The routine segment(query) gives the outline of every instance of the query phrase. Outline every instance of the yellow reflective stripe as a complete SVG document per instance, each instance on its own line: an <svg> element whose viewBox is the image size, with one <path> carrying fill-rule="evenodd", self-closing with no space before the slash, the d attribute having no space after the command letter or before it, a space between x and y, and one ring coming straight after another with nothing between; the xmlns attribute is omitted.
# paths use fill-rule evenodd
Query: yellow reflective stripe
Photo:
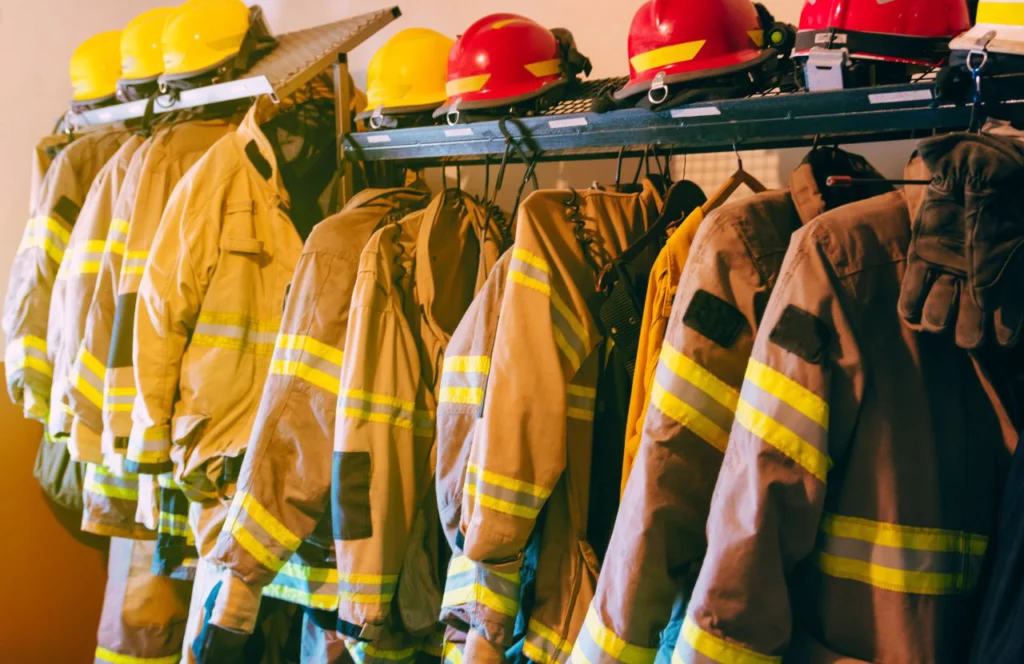
<svg viewBox="0 0 1024 664"><path fill-rule="evenodd" d="M573 331L583 343L584 347L589 348L590 344L589 335L581 320L575 314L561 298L558 294L552 291L551 298L555 308L566 320Z"/></svg>
<svg viewBox="0 0 1024 664"><path fill-rule="evenodd" d="M448 403L476 405L480 405L483 400L483 389L471 387L442 387L439 392L439 402Z"/></svg>
<svg viewBox="0 0 1024 664"><path fill-rule="evenodd" d="M264 530L284 546L293 551L301 545L301 539L288 530L281 522L264 507L248 492L241 492L234 499L240 501L240 508Z"/></svg>
<svg viewBox="0 0 1024 664"><path fill-rule="evenodd" d="M463 654L459 649L457 645L451 642L446 641L443 648L444 664L463 664Z"/></svg>
<svg viewBox="0 0 1024 664"><path fill-rule="evenodd" d="M144 272L144 266L122 266L122 274L133 275L142 275Z"/></svg>
<svg viewBox="0 0 1024 664"><path fill-rule="evenodd" d="M546 296L551 296L551 289L549 285L539 281L523 273L515 271L509 271L509 278L514 282L540 292Z"/></svg>
<svg viewBox="0 0 1024 664"><path fill-rule="evenodd" d="M27 348L34 348L46 352L47 350L47 345L45 340L39 337L32 335L27 335L15 342Z"/></svg>
<svg viewBox="0 0 1024 664"><path fill-rule="evenodd" d="M286 562L278 557L270 551L250 533L242 526L241 522L236 519L232 524L230 528L230 532L239 545L268 570L275 571L279 570Z"/></svg>
<svg viewBox="0 0 1024 664"><path fill-rule="evenodd" d="M530 519L536 518L539 515L540 509L520 505L501 499L480 493L477 490L475 484L467 482L464 488L465 494L475 499L483 506L493 510L513 516Z"/></svg>
<svg viewBox="0 0 1024 664"><path fill-rule="evenodd" d="M538 78L560 74L562 70L562 63L560 58L556 58L548 60L532 63L523 66L533 75Z"/></svg>
<svg viewBox="0 0 1024 664"><path fill-rule="evenodd" d="M547 626L534 619L529 619L527 640L524 644L524 652L529 658L542 664L553 661L562 661L564 657L571 654L572 644L567 642L562 636ZM529 641L531 632L556 648L562 656L558 660L554 660L549 654L541 650L535 645Z"/></svg>
<svg viewBox="0 0 1024 664"><path fill-rule="evenodd" d="M454 557L449 565L448 577L452 576L456 574L475 571L480 565L467 556L463 555ZM501 572L486 568L485 573L491 576L498 577L517 584L521 583L521 576L519 573Z"/></svg>
<svg viewBox="0 0 1024 664"><path fill-rule="evenodd" d="M697 40L663 47L635 55L630 59L630 63L637 72L642 72L661 67L693 60L704 46L707 40Z"/></svg>
<svg viewBox="0 0 1024 664"><path fill-rule="evenodd" d="M31 357L26 357L21 364L22 367L26 369L32 369L48 377L53 377L53 367L46 361L39 358Z"/></svg>
<svg viewBox="0 0 1024 664"><path fill-rule="evenodd" d="M976 23L981 24L991 24L1007 26L1024 26L1024 3L1016 2L995 2L991 0L981 0L978 5Z"/></svg>
<svg viewBox="0 0 1024 664"><path fill-rule="evenodd" d="M165 450L140 450L130 447L128 448L127 455L128 460L142 464L152 464L161 463L169 460L169 451Z"/></svg>
<svg viewBox="0 0 1024 664"><path fill-rule="evenodd" d="M312 567L289 562L280 568L277 574L318 583L331 583L336 584L339 578L337 569L333 567L327 568Z"/></svg>
<svg viewBox="0 0 1024 664"><path fill-rule="evenodd" d="M264 588L263 595L291 603L315 609L329 611L338 609L339 599L336 594L324 594L312 593L287 586L272 583Z"/></svg>
<svg viewBox="0 0 1024 664"><path fill-rule="evenodd" d="M101 380L105 379L107 370L104 364L90 352L85 348L81 348L79 354L78 359Z"/></svg>
<svg viewBox="0 0 1024 664"><path fill-rule="evenodd" d="M91 404L102 410L103 406L103 395L99 390L82 377L81 373L77 371L73 371L71 377L71 382L74 388L80 392Z"/></svg>
<svg viewBox="0 0 1024 664"><path fill-rule="evenodd" d="M340 379L336 376L332 376L298 361L280 360L272 360L270 374L296 377L338 396L340 389Z"/></svg>
<svg viewBox="0 0 1024 664"><path fill-rule="evenodd" d="M328 361L339 366L343 365L344 352L327 344L321 342L309 336L280 334L277 338L275 346L282 349L297 349Z"/></svg>
<svg viewBox="0 0 1024 664"><path fill-rule="evenodd" d="M180 653L174 655L151 658L147 658L128 655L123 655L102 647L97 646L94 657L110 664L177 664L181 659Z"/></svg>
<svg viewBox="0 0 1024 664"><path fill-rule="evenodd" d="M745 380L749 381L787 404L827 430L829 426L829 407L825 400L795 381L751 357L746 371Z"/></svg>
<svg viewBox="0 0 1024 664"><path fill-rule="evenodd" d="M488 356L454 356L444 358L443 371L448 372L475 373L488 374L490 368L491 358Z"/></svg>
<svg viewBox="0 0 1024 664"><path fill-rule="evenodd" d="M133 387L127 387L119 388L111 387L105 389L105 393L109 394L111 396L133 396L137 395L137 389Z"/></svg>
<svg viewBox="0 0 1024 664"><path fill-rule="evenodd" d="M506 476L487 470L476 464L470 463L467 466L467 473L478 475L489 484L512 490L519 493L524 493L545 500L550 496L551 490L540 486L511 477Z"/></svg>
<svg viewBox="0 0 1024 664"><path fill-rule="evenodd" d="M103 496L127 500L137 500L139 496L138 489L101 484L93 478L89 478L85 480L84 489L90 493Z"/></svg>
<svg viewBox="0 0 1024 664"><path fill-rule="evenodd" d="M816 564L827 574L834 577L857 581L894 592L934 595L949 594L966 588L966 575L958 574L910 571L882 566L864 561L831 555L820 550L816 555Z"/></svg>
<svg viewBox="0 0 1024 664"><path fill-rule="evenodd" d="M567 407L567 416L573 419L590 422L594 421L594 412L589 410L582 409L574 407Z"/></svg>
<svg viewBox="0 0 1024 664"><path fill-rule="evenodd" d="M811 444L772 418L757 410L742 398L736 408L736 422L796 462L824 484L832 464L831 459Z"/></svg>
<svg viewBox="0 0 1024 664"><path fill-rule="evenodd" d="M764 46L764 29L759 29L757 30L751 30L747 31L748 37L750 38L754 45L760 48Z"/></svg>
<svg viewBox="0 0 1024 664"><path fill-rule="evenodd" d="M879 545L898 548L940 552L968 552L973 555L984 555L988 545L988 538L982 535L970 534L959 531L907 526L873 521L861 518L837 515L826 513L822 517L821 530L829 535L864 541Z"/></svg>
<svg viewBox="0 0 1024 664"><path fill-rule="evenodd" d="M570 383L567 387L567 393L571 395L594 399L597 397L597 390L595 389Z"/></svg>
<svg viewBox="0 0 1024 664"><path fill-rule="evenodd" d="M399 575L382 575L363 573L343 573L338 575L339 581L350 584L374 584L381 585L397 583Z"/></svg>
<svg viewBox="0 0 1024 664"><path fill-rule="evenodd" d="M373 393L358 389L347 389L345 392L345 397L366 401L376 405L396 406L408 411L415 411L415 406L414 402L388 395Z"/></svg>
<svg viewBox="0 0 1024 664"><path fill-rule="evenodd" d="M83 253L102 252L104 249L106 244L106 240L89 240L80 242L73 245L75 253L81 252Z"/></svg>
<svg viewBox="0 0 1024 664"><path fill-rule="evenodd" d="M394 592L384 593L371 593L361 592L339 591L338 595L339 600L353 603L381 605L391 602L394 596Z"/></svg>
<svg viewBox="0 0 1024 664"><path fill-rule="evenodd" d="M36 248L43 249L50 257L54 262L59 264L63 262L64 254L64 250L55 244L47 237L28 237L23 239L18 249L18 254L27 249Z"/></svg>
<svg viewBox="0 0 1024 664"><path fill-rule="evenodd" d="M147 250L140 250L138 251L127 251L126 258L130 260L147 260L150 252Z"/></svg>
<svg viewBox="0 0 1024 664"><path fill-rule="evenodd" d="M486 83L490 79L490 74L481 74L478 75L451 80L446 83L446 93L448 97L454 97L461 94L479 91Z"/></svg>
<svg viewBox="0 0 1024 664"><path fill-rule="evenodd" d="M737 645L732 644L701 629L687 613L682 630L682 636L694 650L720 664L781 664L782 658L760 654Z"/></svg>
<svg viewBox="0 0 1024 664"><path fill-rule="evenodd" d="M500 29L509 25L520 23L527 23L528 21L522 18L514 18L510 19L505 19L497 21L490 25L492 29L496 30Z"/></svg>
<svg viewBox="0 0 1024 664"><path fill-rule="evenodd" d="M604 625L594 606L590 606L585 620L584 628L592 641L603 652L622 664L650 664L654 662L658 649L643 647L631 644L625 641ZM573 658L584 654L578 647L573 654Z"/></svg>
<svg viewBox="0 0 1024 664"><path fill-rule="evenodd" d="M125 252L125 243L123 242L110 240L106 244L104 250L105 253L123 256Z"/></svg>
<svg viewBox="0 0 1024 664"><path fill-rule="evenodd" d="M126 234L129 229L129 222L126 220L118 218L114 218L111 220L110 229L107 234L112 232Z"/></svg>
<svg viewBox="0 0 1024 664"><path fill-rule="evenodd" d="M75 270L76 275L83 275L98 274L101 264L99 261L85 261L77 264L76 263Z"/></svg>
<svg viewBox="0 0 1024 664"><path fill-rule="evenodd" d="M730 432L723 429L710 419L668 391L656 380L651 386L651 403L663 413L684 426L710 445L714 447L724 454L728 445Z"/></svg>
<svg viewBox="0 0 1024 664"><path fill-rule="evenodd" d="M551 273L550 267L547 261L542 257L523 248L515 247L513 250L512 257L528 264L544 272Z"/></svg>
<svg viewBox="0 0 1024 664"><path fill-rule="evenodd" d="M663 343L659 359L674 373L694 385L717 402L732 411L736 408L739 398L738 391L696 362L667 343Z"/></svg>
<svg viewBox="0 0 1024 664"><path fill-rule="evenodd" d="M481 584L475 582L474 584L447 591L443 594L442 605L447 606L457 606L465 604L479 604L504 615L512 617L516 616L518 612L518 600L502 596Z"/></svg>

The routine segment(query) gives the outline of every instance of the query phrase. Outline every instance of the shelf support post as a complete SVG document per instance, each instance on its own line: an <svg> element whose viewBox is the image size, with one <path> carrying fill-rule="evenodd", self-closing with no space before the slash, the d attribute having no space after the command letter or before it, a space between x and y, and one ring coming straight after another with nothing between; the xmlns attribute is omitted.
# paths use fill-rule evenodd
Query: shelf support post
<svg viewBox="0 0 1024 664"><path fill-rule="evenodd" d="M353 169L352 163L345 158L344 146L346 138L352 131L351 98L351 92L349 86L349 77L348 58L346 53L340 53L336 61L333 65L333 79L335 96L336 116L336 144L338 163L338 168L341 169L340 196L341 207L344 207L354 194Z"/></svg>

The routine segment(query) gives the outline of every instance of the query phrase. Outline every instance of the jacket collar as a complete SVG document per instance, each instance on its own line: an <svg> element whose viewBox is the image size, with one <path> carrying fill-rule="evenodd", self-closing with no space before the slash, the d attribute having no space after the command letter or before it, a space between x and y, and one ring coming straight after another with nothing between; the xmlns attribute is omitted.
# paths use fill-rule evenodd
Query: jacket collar
<svg viewBox="0 0 1024 664"><path fill-rule="evenodd" d="M806 224L827 211L855 201L871 197L892 190L891 186L869 186L842 188L826 188L827 177L835 175L846 175L858 178L868 178L883 179L882 175L863 157L837 148L818 148L811 150L790 177L790 191L794 205L800 218L801 224Z"/></svg>
<svg viewBox="0 0 1024 664"><path fill-rule="evenodd" d="M259 184L260 189L272 200L274 205L282 202L287 208L291 202L281 176L277 159L273 149L261 126L273 116L274 110L273 102L265 97L261 97L251 107L241 122L236 133L243 155L243 159Z"/></svg>

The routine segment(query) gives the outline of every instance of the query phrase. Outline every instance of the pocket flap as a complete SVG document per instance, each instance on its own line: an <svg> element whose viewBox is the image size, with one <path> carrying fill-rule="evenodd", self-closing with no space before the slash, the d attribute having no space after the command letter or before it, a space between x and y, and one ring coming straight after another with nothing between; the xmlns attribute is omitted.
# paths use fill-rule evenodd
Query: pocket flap
<svg viewBox="0 0 1024 664"><path fill-rule="evenodd" d="M226 237L222 239L221 245L224 250L233 253L258 255L262 253L263 247L263 242L253 238Z"/></svg>

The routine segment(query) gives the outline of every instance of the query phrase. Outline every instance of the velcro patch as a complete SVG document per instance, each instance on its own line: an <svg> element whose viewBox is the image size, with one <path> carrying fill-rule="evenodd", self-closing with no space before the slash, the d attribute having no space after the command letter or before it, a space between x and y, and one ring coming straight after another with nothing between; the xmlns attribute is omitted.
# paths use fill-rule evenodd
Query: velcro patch
<svg viewBox="0 0 1024 664"><path fill-rule="evenodd" d="M791 304L785 310L769 336L771 342L812 364L823 364L826 350L833 334L822 320L810 313L796 306Z"/></svg>
<svg viewBox="0 0 1024 664"><path fill-rule="evenodd" d="M271 165L261 152L255 140L251 140L245 147L245 152L248 157L256 169L264 179L269 180L273 173Z"/></svg>
<svg viewBox="0 0 1024 664"><path fill-rule="evenodd" d="M81 209L79 205L65 196L61 196L53 208L53 212L69 224L73 226L77 220Z"/></svg>
<svg viewBox="0 0 1024 664"><path fill-rule="evenodd" d="M698 290L694 295L683 317L683 323L722 347L727 348L733 344L746 323L743 314L733 305L705 290Z"/></svg>

